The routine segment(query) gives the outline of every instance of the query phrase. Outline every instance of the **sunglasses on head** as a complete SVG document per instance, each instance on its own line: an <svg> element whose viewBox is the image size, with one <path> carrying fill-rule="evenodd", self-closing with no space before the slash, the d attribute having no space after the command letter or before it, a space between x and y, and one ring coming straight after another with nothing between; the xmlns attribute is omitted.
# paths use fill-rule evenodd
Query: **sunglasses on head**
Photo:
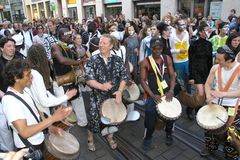
<svg viewBox="0 0 240 160"><path fill-rule="evenodd" d="M64 32L64 36L68 35L72 35L72 31L67 31L69 32Z"/></svg>

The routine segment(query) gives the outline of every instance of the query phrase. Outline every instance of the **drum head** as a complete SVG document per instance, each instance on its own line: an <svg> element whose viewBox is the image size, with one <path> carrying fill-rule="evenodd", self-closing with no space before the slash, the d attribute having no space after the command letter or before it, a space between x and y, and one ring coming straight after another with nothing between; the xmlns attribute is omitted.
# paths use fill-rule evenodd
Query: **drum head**
<svg viewBox="0 0 240 160"><path fill-rule="evenodd" d="M69 155L76 154L79 150L80 145L79 144L78 140L71 134L67 132L64 131L63 134L64 132L63 136L59 136L51 134L48 139L49 139L49 141L53 148L63 154Z"/></svg>
<svg viewBox="0 0 240 160"><path fill-rule="evenodd" d="M107 118L108 119L109 119L112 124L115 124L123 122L126 117L127 113L126 108L123 103L117 104L116 103L114 98L112 98L105 100L102 104L101 108L101 112L102 116Z"/></svg>
<svg viewBox="0 0 240 160"><path fill-rule="evenodd" d="M225 108L221 106L214 104L209 104L211 105L206 105L199 109L198 113L196 118L198 125L205 129L212 130L217 129L225 125L228 119L228 114Z"/></svg>
<svg viewBox="0 0 240 160"><path fill-rule="evenodd" d="M178 118L181 114L182 112L182 108L180 103L174 96L171 102L167 102L165 98L167 97L164 97L166 96L162 97L162 102L157 105L157 109L160 115L161 116L166 119L169 120L174 120Z"/></svg>
<svg viewBox="0 0 240 160"><path fill-rule="evenodd" d="M138 87L134 82L133 85L132 83L129 87L128 85L125 90L129 93L129 98L128 96L125 100L129 102L131 102L135 101L139 98L140 94L140 91ZM123 97L124 99L124 96Z"/></svg>

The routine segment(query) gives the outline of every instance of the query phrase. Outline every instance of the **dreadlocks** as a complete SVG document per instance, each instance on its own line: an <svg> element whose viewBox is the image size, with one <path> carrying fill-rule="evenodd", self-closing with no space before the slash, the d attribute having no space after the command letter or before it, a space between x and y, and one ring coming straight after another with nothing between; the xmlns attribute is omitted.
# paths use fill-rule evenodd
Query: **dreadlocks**
<svg viewBox="0 0 240 160"><path fill-rule="evenodd" d="M46 52L43 46L39 44L35 44L31 46L28 51L28 55L27 57L30 63L32 68L38 71L43 77L44 82L45 86L47 89L51 88L50 75L50 71L47 56Z"/></svg>

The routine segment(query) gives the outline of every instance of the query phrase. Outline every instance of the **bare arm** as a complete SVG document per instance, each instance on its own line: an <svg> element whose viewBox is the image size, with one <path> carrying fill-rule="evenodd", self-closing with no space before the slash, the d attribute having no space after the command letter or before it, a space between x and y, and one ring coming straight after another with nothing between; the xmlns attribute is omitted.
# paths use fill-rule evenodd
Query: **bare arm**
<svg viewBox="0 0 240 160"><path fill-rule="evenodd" d="M52 48L51 47L53 57L55 57L61 64L68 65L80 65L82 62L79 60L73 60L69 58L64 57L62 54L62 49L57 45L53 45Z"/></svg>
<svg viewBox="0 0 240 160"><path fill-rule="evenodd" d="M214 98L211 94L211 88L213 84L215 76L215 72L217 71L218 65L214 65L211 69L209 75L205 84L205 90L206 98L207 102L209 102Z"/></svg>
<svg viewBox="0 0 240 160"><path fill-rule="evenodd" d="M40 132L45 129L52 125L53 123L61 120L71 113L72 109L69 107L67 108L60 108L54 112L53 116L52 116L46 119L42 119L44 120L40 122L40 123L32 125L27 125L27 123L26 119L19 119L15 121L12 122L14 127L15 127L20 135L25 139L30 137L39 132Z"/></svg>

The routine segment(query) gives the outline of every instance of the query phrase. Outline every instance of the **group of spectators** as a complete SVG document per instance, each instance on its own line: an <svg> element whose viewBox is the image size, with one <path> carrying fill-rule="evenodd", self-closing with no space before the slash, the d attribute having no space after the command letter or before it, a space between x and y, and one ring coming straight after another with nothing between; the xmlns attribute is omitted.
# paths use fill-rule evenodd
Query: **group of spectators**
<svg viewBox="0 0 240 160"><path fill-rule="evenodd" d="M49 76L54 80L54 74L58 74L58 71L53 64L61 63L67 65L76 65L84 63L87 57L95 54L99 47L99 38L105 34L109 34L114 38L113 53L121 57L127 69L130 70L129 62L133 65L133 71L127 76L132 80L139 84L139 68L140 64L147 56L151 55L151 50L150 43L151 39L160 38L163 44L162 53L167 55L171 58L176 76L176 82L185 88L191 94L191 84L196 84L200 96L204 95L204 85L209 74L211 68L215 62L215 57L219 47L226 45L232 50L238 62L240 62L240 35L239 31L240 27L240 17L237 17L236 11L233 8L227 20L213 20L211 16L203 17L202 13L198 13L195 18L190 18L178 12L173 16L170 12L160 20L157 14L150 17L142 15L143 16L129 20L125 19L124 15L120 14L107 20L101 17L96 17L92 19L82 19L81 24L70 18L33 20L32 22L13 22L5 21L0 32L1 39L0 44L1 51L0 70L2 74L8 62L14 59L28 59L32 65L34 69L41 73L43 80L43 90L38 90L32 86L31 90L32 96L38 103L37 107L42 112L44 112L50 116L53 113L48 108L62 103L67 100L71 100L71 103L76 113L79 126L83 127L88 124L81 92L90 90L89 88L82 85L78 87L75 86L76 90L67 90L75 87L64 88L63 86L64 91L58 92ZM0 121L5 123L2 131L0 126L0 138L6 146L0 144L0 150L5 151L13 150L13 139L8 136L12 131L8 129L6 121ZM62 58L58 53L66 50L69 46L76 54L77 58L69 59ZM55 99L48 103L42 101L38 99L37 90L52 96L55 95ZM1 74L0 79L1 99L7 91L8 85ZM55 121L60 120L68 111L60 110L55 115ZM187 107L187 115L190 120L194 119L193 110L189 107ZM19 141L14 144L19 149L25 147ZM239 140L234 137L234 142L239 151ZM45 125L34 132L42 130L51 125ZM2 106L0 109L0 116L4 117ZM48 68L41 68L39 65L45 64ZM26 137L31 136L22 131L21 133ZM16 120L7 114L7 118L11 117L11 121ZM59 44L63 48L56 47L55 44ZM80 103L83 107L79 110ZM92 145L90 150L95 150ZM37 52L41 52L41 54L33 54ZM37 77L38 73L32 76ZM4 133L4 129L9 131ZM36 81L36 85L40 83ZM10 126L12 122L8 122Z"/></svg>

